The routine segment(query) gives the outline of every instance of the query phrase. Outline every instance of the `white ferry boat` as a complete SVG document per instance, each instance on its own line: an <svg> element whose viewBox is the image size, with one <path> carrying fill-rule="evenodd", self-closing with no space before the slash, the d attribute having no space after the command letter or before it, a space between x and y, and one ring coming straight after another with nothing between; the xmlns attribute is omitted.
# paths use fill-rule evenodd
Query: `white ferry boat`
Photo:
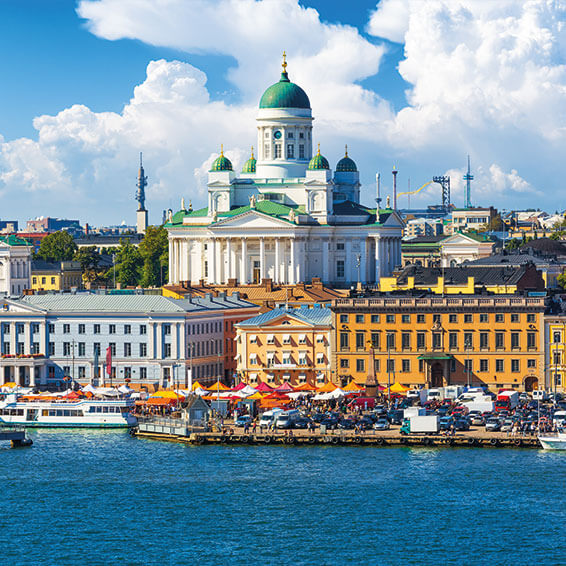
<svg viewBox="0 0 566 566"><path fill-rule="evenodd" d="M134 404L133 400L99 400L53 401L20 401L12 400L0 401L0 424L23 425L27 427L118 428L136 426L137 418L130 412Z"/></svg>
<svg viewBox="0 0 566 566"><path fill-rule="evenodd" d="M557 433L549 433L542 435L538 436L538 439L544 449L551 450L566 450L566 432L559 432Z"/></svg>

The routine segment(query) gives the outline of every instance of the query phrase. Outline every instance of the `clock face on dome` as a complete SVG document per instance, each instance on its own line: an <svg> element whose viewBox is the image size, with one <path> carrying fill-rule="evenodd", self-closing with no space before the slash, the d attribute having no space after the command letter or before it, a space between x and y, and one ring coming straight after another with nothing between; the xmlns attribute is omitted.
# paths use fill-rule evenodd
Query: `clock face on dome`
<svg viewBox="0 0 566 566"><path fill-rule="evenodd" d="M281 131L275 131L274 134L274 138L278 140L279 139L280 139L282 135Z"/></svg>

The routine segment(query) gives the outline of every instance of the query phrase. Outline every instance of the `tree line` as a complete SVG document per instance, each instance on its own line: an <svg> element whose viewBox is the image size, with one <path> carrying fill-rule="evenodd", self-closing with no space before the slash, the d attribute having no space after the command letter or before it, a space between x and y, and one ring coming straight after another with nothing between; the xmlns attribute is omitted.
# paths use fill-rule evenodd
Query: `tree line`
<svg viewBox="0 0 566 566"><path fill-rule="evenodd" d="M161 226L148 226L144 237L138 246L133 245L127 235L120 239L120 245L115 248L102 248L99 252L95 246L90 246L78 248L73 238L68 232L60 231L50 234L43 239L34 259L42 259L46 261L77 261L81 264L83 283L93 285L113 285L114 280L123 287L149 287L160 286L167 283L168 271L168 239L166 229ZM114 261L112 266L108 266L108 259L114 255Z"/></svg>

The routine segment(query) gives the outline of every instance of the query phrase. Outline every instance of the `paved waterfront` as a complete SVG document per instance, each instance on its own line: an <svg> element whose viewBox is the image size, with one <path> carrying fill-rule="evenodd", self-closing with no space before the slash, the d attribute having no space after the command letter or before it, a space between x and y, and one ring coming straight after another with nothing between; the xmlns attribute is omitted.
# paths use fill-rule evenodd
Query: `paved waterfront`
<svg viewBox="0 0 566 566"><path fill-rule="evenodd" d="M566 475L566 454L520 449L494 450L477 449L383 448L306 447L301 449L278 447L189 446L131 438L123 432L32 430L33 448L16 450L0 447L0 478L4 492L0 525L0 549L4 565L56 565L147 565L352 564L561 564L566 553L563 529L566 512L562 493Z"/></svg>

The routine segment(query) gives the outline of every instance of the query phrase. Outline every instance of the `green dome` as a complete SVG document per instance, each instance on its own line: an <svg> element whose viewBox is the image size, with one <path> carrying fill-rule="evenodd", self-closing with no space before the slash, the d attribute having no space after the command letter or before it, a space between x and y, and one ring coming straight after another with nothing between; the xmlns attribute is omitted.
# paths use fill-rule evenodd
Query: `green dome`
<svg viewBox="0 0 566 566"><path fill-rule="evenodd" d="M253 150L253 146L252 148L251 157L246 161L243 167L242 172L243 173L255 173L256 171L256 160L254 156Z"/></svg>
<svg viewBox="0 0 566 566"><path fill-rule="evenodd" d="M326 170L330 169L328 160L324 156L320 154L320 149L319 147L317 154L311 159L309 163L308 170Z"/></svg>
<svg viewBox="0 0 566 566"><path fill-rule="evenodd" d="M337 164L336 168L336 172L357 172L357 167L355 163L348 155L347 144L345 147L345 155Z"/></svg>
<svg viewBox="0 0 566 566"><path fill-rule="evenodd" d="M233 171L233 167L231 162L228 158L224 156L222 148L221 150L221 154L213 163L211 167L211 172L218 171Z"/></svg>
<svg viewBox="0 0 566 566"><path fill-rule="evenodd" d="M282 72L280 81L268 87L261 98L259 108L298 108L311 109L309 98L303 89L294 83L290 82L287 72Z"/></svg>

